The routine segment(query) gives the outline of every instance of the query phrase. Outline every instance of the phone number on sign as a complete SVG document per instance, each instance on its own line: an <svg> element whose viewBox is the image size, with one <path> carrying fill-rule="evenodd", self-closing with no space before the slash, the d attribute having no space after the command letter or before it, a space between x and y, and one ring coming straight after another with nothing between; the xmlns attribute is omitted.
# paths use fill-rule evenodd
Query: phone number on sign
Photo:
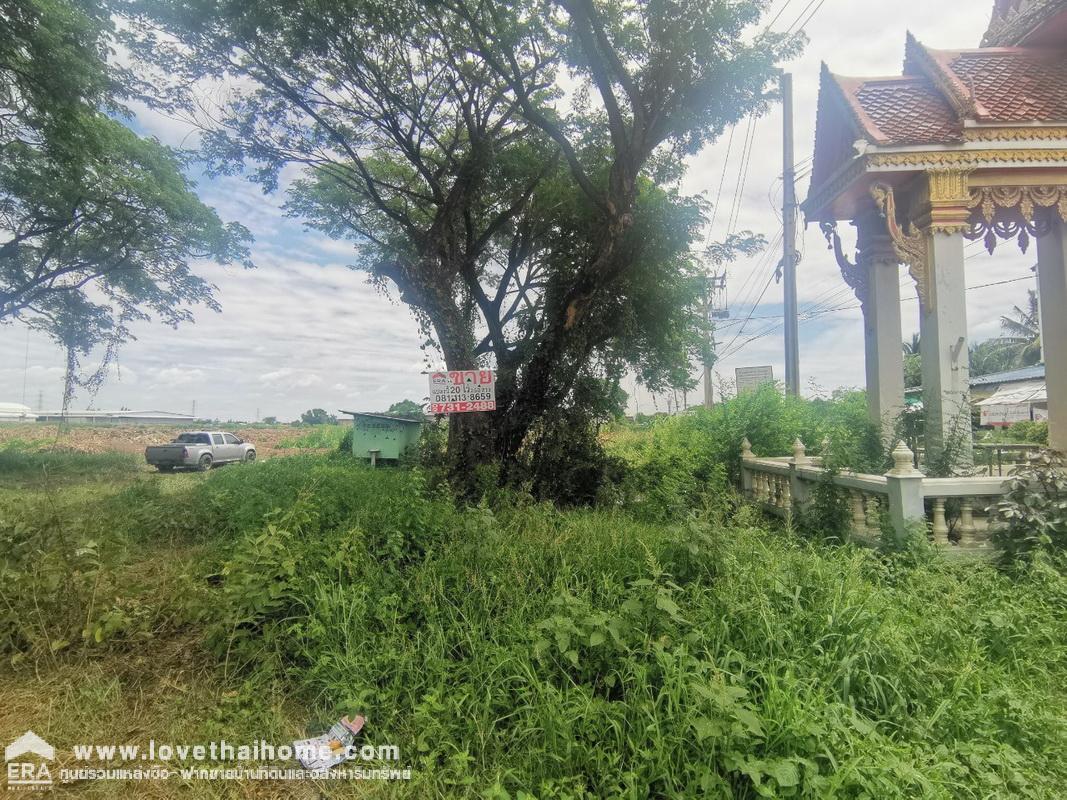
<svg viewBox="0 0 1067 800"><path fill-rule="evenodd" d="M496 401L462 401L460 402L432 403L430 407L430 414L482 411L496 411Z"/></svg>

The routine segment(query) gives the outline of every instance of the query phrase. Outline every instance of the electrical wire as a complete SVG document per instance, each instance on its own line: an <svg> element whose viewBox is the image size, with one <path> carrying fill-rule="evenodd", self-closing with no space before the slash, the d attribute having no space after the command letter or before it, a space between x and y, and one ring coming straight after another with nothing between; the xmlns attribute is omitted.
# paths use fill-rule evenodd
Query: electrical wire
<svg viewBox="0 0 1067 800"><path fill-rule="evenodd" d="M784 4L775 15L767 25L765 30L769 30L773 26L792 3L792 0L787 0Z"/></svg>
<svg viewBox="0 0 1067 800"><path fill-rule="evenodd" d="M759 317L749 317L757 319L772 319L781 320L780 322L751 337L731 350L729 344L718 357L718 361L723 361L739 352L750 343L767 336L784 326L784 315L767 315ZM824 315L862 308L859 303L848 305L825 309L803 315L800 324L804 324ZM1014 283L1033 279L1033 274L1014 278L966 287L965 291L971 291ZM917 301L917 297L902 298L902 302ZM736 335L731 343L737 339Z"/></svg>
<svg viewBox="0 0 1067 800"><path fill-rule="evenodd" d="M754 115L749 115L745 141L733 199L727 232L727 238L733 233L743 204L743 195L745 186L747 182L747 177L754 137L755 119Z"/></svg>
<svg viewBox="0 0 1067 800"><path fill-rule="evenodd" d="M729 165L730 157L732 150L732 145L737 125L731 126L731 128L728 139L727 150L719 183L711 221L708 231L709 241L713 235L718 214L722 192Z"/></svg>

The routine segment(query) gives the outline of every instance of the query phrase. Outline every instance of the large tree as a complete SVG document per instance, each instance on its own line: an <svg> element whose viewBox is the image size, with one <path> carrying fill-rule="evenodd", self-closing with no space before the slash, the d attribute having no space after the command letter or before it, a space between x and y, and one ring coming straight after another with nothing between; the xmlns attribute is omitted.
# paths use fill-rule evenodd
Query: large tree
<svg viewBox="0 0 1067 800"><path fill-rule="evenodd" d="M454 416L450 421L450 451L458 468L496 457L510 464L544 413L596 397L607 408L623 371L636 368L650 386L688 381L687 360L700 348L700 267L690 252L702 224L700 203L677 194L683 159L742 117L764 109L776 60L794 51L797 41L753 29L767 3L758 1L468 3L366 0L243 3L236 0L134 1L129 8L141 55L178 79L172 100L204 123L208 147L220 168L253 165L255 178L272 190L286 165L304 168L290 188L289 209L324 231L356 242L357 263L379 281L393 283L451 369L471 368L485 359L498 370L498 413ZM228 85L228 100L205 109L205 95L180 91L207 81Z"/></svg>
<svg viewBox="0 0 1067 800"><path fill-rule="evenodd" d="M212 286L190 270L189 261L198 258L248 263L248 233L240 224L223 225L214 211L200 202L184 172L186 160L154 139L140 137L114 118L133 83L128 73L107 64L111 19L96 3L73 0L30 0L0 9L0 323L19 318L51 335L69 354L64 400L69 403L78 357L103 344L110 352L130 336L129 322L154 315L171 325L190 318L189 306L200 302L217 309Z"/></svg>

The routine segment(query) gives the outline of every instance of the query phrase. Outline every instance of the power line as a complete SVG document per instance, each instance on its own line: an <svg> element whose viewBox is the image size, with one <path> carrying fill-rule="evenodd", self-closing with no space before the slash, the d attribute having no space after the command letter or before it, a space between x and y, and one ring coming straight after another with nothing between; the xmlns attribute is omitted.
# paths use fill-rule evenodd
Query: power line
<svg viewBox="0 0 1067 800"><path fill-rule="evenodd" d="M739 169L727 232L727 238L734 231L743 203L743 197L754 138L755 116L749 115L745 142L742 153L741 165Z"/></svg>
<svg viewBox="0 0 1067 800"><path fill-rule="evenodd" d="M768 280L752 308L748 316L734 336L723 350L729 351L729 349L741 334L748 322L751 318L754 311L759 305L770 286L774 277L773 271Z"/></svg>
<svg viewBox="0 0 1067 800"><path fill-rule="evenodd" d="M803 32L804 28L808 25L824 4L826 0L810 0L807 6L800 13L791 26L787 29L786 33L794 32L793 29L800 20L817 1L818 3L805 20L795 32L798 34Z"/></svg>
<svg viewBox="0 0 1067 800"><path fill-rule="evenodd" d="M765 266L769 263L769 259L776 253L783 236L783 231L781 227L770 244L764 251L757 262L755 267L749 271L741 288L737 294L736 306L743 309L748 303L759 282L758 276L763 274Z"/></svg>
<svg viewBox="0 0 1067 800"><path fill-rule="evenodd" d="M775 15L767 25L765 30L769 30L773 26L792 3L792 0L787 0L784 4Z"/></svg>
<svg viewBox="0 0 1067 800"><path fill-rule="evenodd" d="M727 149L714 206L712 219L709 227L708 236L710 240L713 235L721 199L724 183L729 165L730 157L732 150L732 144L737 125L733 125L731 129L728 141Z"/></svg>
<svg viewBox="0 0 1067 800"><path fill-rule="evenodd" d="M744 341L734 349L729 349L738 336L735 337L719 357L720 362L739 352L750 343L773 333L784 325L784 315L766 315L764 316L751 316L746 319L771 319L783 321L766 329ZM861 308L859 303L808 312L802 312L802 324L828 314ZM967 287L965 291L971 291L1003 285L1033 279L1033 274L1024 276ZM903 302L918 301L917 297L902 298Z"/></svg>

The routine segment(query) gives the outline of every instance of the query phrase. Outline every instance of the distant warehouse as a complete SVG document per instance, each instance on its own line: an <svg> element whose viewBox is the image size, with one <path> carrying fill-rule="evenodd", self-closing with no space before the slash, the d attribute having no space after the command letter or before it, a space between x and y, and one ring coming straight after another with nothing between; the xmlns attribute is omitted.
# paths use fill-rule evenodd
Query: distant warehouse
<svg viewBox="0 0 1067 800"><path fill-rule="evenodd" d="M23 421L29 421L34 415L30 407L23 404L6 402L0 402L0 421L12 421L16 422Z"/></svg>
<svg viewBox="0 0 1067 800"><path fill-rule="evenodd" d="M99 424L164 424L183 425L192 423L194 419L191 415L162 411L94 411L63 412L49 412L38 414L35 420L40 423Z"/></svg>

